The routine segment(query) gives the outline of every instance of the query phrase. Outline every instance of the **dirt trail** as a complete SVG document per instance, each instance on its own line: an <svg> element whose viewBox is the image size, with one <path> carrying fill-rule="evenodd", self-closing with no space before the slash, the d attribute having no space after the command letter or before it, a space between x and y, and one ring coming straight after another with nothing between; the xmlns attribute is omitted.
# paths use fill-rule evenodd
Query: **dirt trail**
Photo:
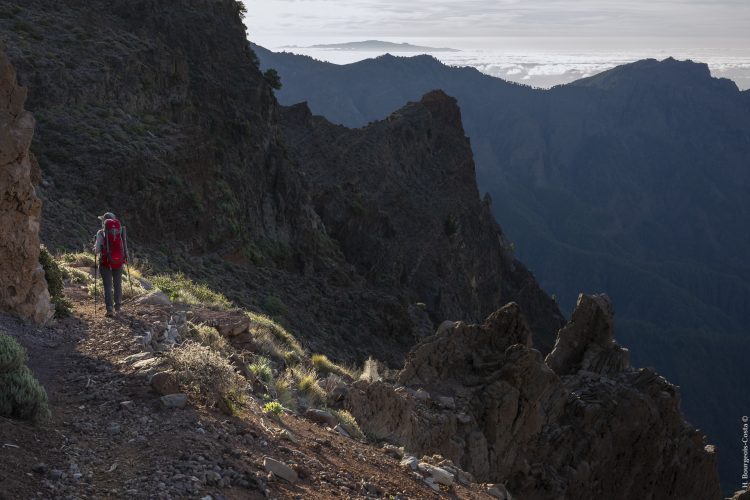
<svg viewBox="0 0 750 500"><path fill-rule="evenodd" d="M285 415L279 423L266 418L254 397L238 416L231 417L193 404L182 410L164 409L159 406L159 396L150 390L143 375L122 360L140 351L134 337L157 318L167 319L173 311L170 307L130 306L116 319L95 316L94 308L83 289L70 287L65 291L74 304L74 316L45 329L30 328L11 318L0 316L0 329L17 338L29 351L29 365L49 393L52 421L40 426L6 419L0 419L0 499L33 498L265 498L357 498L361 497L430 498L477 498L485 496L478 485L470 489L459 486L439 494L430 490L418 476L399 467L398 460L385 454L380 448L349 439L294 415ZM284 461L296 469L301 479L293 485L269 476L262 465L265 455Z"/></svg>

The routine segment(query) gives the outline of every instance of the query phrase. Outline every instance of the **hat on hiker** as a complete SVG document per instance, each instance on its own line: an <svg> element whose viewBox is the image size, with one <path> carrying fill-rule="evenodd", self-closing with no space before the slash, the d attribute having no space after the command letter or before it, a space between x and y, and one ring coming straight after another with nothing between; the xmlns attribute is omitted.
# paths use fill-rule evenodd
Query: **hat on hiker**
<svg viewBox="0 0 750 500"><path fill-rule="evenodd" d="M103 221L111 219L116 219L115 215L114 214L110 212L107 212L100 216L98 216L98 217L99 220Z"/></svg>

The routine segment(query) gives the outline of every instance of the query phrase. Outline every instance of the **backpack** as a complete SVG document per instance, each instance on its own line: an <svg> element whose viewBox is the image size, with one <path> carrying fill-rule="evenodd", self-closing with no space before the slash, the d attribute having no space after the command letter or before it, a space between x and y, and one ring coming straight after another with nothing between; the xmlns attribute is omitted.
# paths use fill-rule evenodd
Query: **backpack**
<svg viewBox="0 0 750 500"><path fill-rule="evenodd" d="M125 227L120 224L119 220L113 219L107 219L104 224L104 239L102 253L102 265L114 270L119 269L127 262L127 251Z"/></svg>

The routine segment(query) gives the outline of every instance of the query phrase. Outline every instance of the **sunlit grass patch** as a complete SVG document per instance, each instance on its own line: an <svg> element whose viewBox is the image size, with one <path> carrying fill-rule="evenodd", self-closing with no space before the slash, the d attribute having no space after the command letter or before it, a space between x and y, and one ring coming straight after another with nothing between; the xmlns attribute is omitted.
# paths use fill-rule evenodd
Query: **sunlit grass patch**
<svg viewBox="0 0 750 500"><path fill-rule="evenodd" d="M337 419L342 427L353 437L360 439L365 439L365 436L353 415L348 410L331 410L331 412Z"/></svg>
<svg viewBox="0 0 750 500"><path fill-rule="evenodd" d="M195 282L186 277L183 273L178 273L171 275L161 274L151 278L153 285L164 293L174 302L178 302L190 305L197 305L224 310L230 309L232 305L231 301L221 294L214 291L205 284Z"/></svg>
<svg viewBox="0 0 750 500"><path fill-rule="evenodd" d="M201 344L212 349L222 353L228 353L230 350L230 346L227 340L213 327L203 324L196 324L188 321L188 337Z"/></svg>
<svg viewBox="0 0 750 500"><path fill-rule="evenodd" d="M60 260L65 264L71 267L94 267L96 258L94 254L89 252L67 252L69 253L64 253L60 256Z"/></svg>
<svg viewBox="0 0 750 500"><path fill-rule="evenodd" d="M313 366L321 375L334 374L351 379L355 378L352 371L331 361L324 354L312 354L311 361Z"/></svg>

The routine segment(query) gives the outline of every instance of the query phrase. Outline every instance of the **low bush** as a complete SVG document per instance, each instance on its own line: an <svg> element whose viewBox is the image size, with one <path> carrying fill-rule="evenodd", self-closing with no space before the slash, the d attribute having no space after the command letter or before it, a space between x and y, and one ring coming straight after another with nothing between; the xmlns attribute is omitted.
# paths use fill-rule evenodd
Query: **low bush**
<svg viewBox="0 0 750 500"><path fill-rule="evenodd" d="M52 302L55 308L55 315L58 317L68 317L72 312L72 304L64 297L63 270L44 246L40 246L39 260L44 270L50 296Z"/></svg>
<svg viewBox="0 0 750 500"><path fill-rule="evenodd" d="M0 415L13 418L24 419L39 422L48 419L50 414L48 406L47 394L28 368L24 365L26 358L26 352L14 339L0 332Z"/></svg>
<svg viewBox="0 0 750 500"><path fill-rule="evenodd" d="M263 356L257 356L253 363L248 366L248 369L254 374L262 381L267 384L271 383L273 379L273 373L269 359Z"/></svg>
<svg viewBox="0 0 750 500"><path fill-rule="evenodd" d="M18 370L23 366L26 361L26 351L15 339L5 334L0 333L0 373L6 373Z"/></svg>
<svg viewBox="0 0 750 500"><path fill-rule="evenodd" d="M283 412L283 405L278 402L274 401L265 404L262 409L264 413L279 415Z"/></svg>
<svg viewBox="0 0 750 500"><path fill-rule="evenodd" d="M200 397L211 404L216 404L223 400L229 399L239 401L244 399L246 383L245 379L235 372L234 368L228 360L219 353L206 346L193 341L187 341L167 352L166 356L175 372L177 380L186 391Z"/></svg>

